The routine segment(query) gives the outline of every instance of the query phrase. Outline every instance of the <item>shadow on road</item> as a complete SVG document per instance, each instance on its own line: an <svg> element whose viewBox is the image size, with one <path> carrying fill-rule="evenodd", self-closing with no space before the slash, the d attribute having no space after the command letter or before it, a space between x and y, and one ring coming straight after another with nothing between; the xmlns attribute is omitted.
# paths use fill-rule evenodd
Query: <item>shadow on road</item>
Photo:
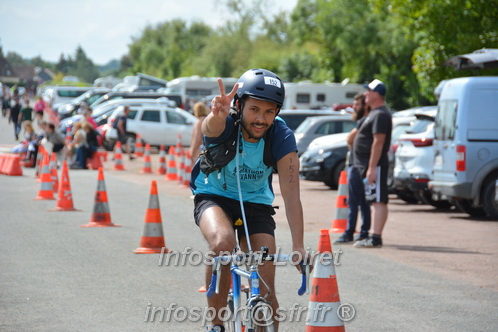
<svg viewBox="0 0 498 332"><path fill-rule="evenodd" d="M400 250L408 251L431 252L447 253L468 254L479 254L490 255L490 253L481 253L483 252L465 250L460 248L443 247L435 246L426 246L406 245L388 245L384 246Z"/></svg>

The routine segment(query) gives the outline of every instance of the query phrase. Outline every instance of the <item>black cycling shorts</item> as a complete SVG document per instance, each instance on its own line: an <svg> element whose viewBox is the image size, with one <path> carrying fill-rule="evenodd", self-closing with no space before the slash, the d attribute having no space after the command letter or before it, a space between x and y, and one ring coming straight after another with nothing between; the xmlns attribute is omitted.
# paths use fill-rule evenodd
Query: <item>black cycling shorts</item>
<svg viewBox="0 0 498 332"><path fill-rule="evenodd" d="M242 223L242 216L239 201L217 195L201 194L197 194L194 199L194 216L195 222L198 226L203 212L210 207L217 206L221 208L226 214L228 216L237 232L239 239L245 236L244 227ZM272 216L276 213L272 206L263 204L244 202L244 207L245 215L248 225L248 231L250 235L261 233L269 234L274 236L274 231L276 227L275 222Z"/></svg>

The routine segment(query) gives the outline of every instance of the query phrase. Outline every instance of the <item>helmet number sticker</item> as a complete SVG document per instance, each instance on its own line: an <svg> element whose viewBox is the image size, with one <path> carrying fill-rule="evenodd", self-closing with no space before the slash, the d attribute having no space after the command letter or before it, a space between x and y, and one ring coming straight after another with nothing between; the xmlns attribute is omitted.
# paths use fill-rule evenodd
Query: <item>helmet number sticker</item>
<svg viewBox="0 0 498 332"><path fill-rule="evenodd" d="M275 87L281 88L281 84L280 80L270 77L265 76L264 79L266 85L277 86Z"/></svg>

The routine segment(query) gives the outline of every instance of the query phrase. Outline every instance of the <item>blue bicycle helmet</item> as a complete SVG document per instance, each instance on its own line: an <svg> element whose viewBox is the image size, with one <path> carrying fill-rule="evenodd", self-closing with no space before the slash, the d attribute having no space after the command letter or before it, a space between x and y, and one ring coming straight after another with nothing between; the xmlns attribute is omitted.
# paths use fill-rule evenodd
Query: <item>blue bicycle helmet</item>
<svg viewBox="0 0 498 332"><path fill-rule="evenodd" d="M281 108L283 104L285 96L285 88L283 82L277 75L270 71L263 69L252 69L245 72L238 81L238 89L235 97L235 101L241 99L245 96L276 103L278 108Z"/></svg>

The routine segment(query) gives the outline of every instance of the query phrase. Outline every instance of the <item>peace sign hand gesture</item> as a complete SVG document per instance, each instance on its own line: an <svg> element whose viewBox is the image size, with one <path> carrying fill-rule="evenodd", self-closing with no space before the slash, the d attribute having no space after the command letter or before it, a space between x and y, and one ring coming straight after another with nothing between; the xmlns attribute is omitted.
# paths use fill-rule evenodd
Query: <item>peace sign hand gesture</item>
<svg viewBox="0 0 498 332"><path fill-rule="evenodd" d="M211 104L211 108L213 116L217 118L226 118L229 114L231 101L232 101L238 89L238 84L235 84L231 92L227 95L226 95L224 86L221 78L218 78L218 82L220 93L220 95L213 98Z"/></svg>

